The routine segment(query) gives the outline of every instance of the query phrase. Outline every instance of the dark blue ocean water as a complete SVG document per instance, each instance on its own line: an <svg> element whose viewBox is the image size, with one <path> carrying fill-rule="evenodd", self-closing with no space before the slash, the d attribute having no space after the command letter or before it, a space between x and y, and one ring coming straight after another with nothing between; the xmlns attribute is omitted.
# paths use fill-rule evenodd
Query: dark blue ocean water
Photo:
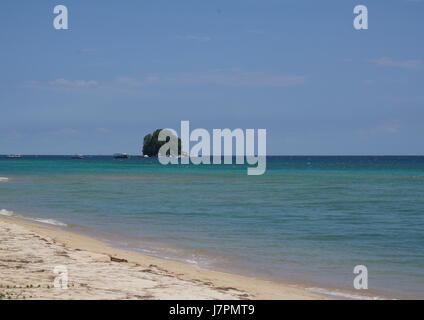
<svg viewBox="0 0 424 320"><path fill-rule="evenodd" d="M19 159L0 158L0 176L12 178L10 182L0 184L0 209L12 210L27 216L60 221L77 230L90 230L105 238L112 239L115 245L212 268L227 270L260 277L292 282L335 291L391 297L424 297L424 157L268 157L266 174L262 176L247 176L246 167L238 165L163 166L155 159L134 158L126 160L117 160L110 157L93 157L77 160L66 157L26 157ZM354 291L352 286L354 265L366 265L369 273L369 292Z"/></svg>

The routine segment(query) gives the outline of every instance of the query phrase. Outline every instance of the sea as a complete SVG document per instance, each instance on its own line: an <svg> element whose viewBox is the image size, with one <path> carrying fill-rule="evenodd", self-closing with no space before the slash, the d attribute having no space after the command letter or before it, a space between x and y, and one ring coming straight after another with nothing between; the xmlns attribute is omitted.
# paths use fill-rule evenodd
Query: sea
<svg viewBox="0 0 424 320"><path fill-rule="evenodd" d="M343 299L424 299L424 156L267 156L267 170L263 176L248 176L245 165L161 165L156 158L132 157L128 159L117 159L107 156L90 156L83 159L73 159L69 156L28 156L12 159L0 156L0 177L8 177L8 181L0 182L0 214L13 215L93 236L108 242L112 246L140 252L149 255L180 261L208 269L225 271L301 287L314 292ZM367 271L367 289L354 288L355 266L364 266Z"/></svg>

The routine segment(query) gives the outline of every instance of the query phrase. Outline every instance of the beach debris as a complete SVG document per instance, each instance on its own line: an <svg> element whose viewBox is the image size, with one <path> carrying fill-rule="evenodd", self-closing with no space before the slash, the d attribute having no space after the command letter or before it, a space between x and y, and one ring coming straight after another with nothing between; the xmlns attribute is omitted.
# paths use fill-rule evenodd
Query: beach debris
<svg viewBox="0 0 424 320"><path fill-rule="evenodd" d="M110 260L113 262L126 263L129 261L125 259L123 259L117 258L112 256L110 256Z"/></svg>

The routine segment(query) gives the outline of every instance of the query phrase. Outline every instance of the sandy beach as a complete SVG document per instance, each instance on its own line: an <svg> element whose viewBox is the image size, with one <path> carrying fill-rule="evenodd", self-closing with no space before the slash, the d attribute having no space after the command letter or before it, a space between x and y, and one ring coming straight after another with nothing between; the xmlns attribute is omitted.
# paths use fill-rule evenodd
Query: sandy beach
<svg viewBox="0 0 424 320"><path fill-rule="evenodd" d="M205 299L325 299L298 287L232 274L208 270L182 263L148 256L139 253L111 248L105 243L93 238L64 230L57 227L28 222L2 215L0 219L0 297L4 299ZM68 289L54 288L54 280L58 275L53 272L56 266L65 266L68 273Z"/></svg>

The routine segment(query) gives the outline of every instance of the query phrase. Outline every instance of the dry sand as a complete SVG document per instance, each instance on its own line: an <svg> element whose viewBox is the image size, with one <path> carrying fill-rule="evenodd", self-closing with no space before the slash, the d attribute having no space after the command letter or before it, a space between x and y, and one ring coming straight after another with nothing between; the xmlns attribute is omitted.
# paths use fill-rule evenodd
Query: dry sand
<svg viewBox="0 0 424 320"><path fill-rule="evenodd" d="M106 244L96 239L61 229L56 227L26 222L12 217L0 216L0 297L16 299L323 299L323 297L293 286L227 273L208 270L178 262L147 256L139 253L111 248ZM54 288L53 283L57 275L52 271L60 264L68 269L68 289Z"/></svg>

